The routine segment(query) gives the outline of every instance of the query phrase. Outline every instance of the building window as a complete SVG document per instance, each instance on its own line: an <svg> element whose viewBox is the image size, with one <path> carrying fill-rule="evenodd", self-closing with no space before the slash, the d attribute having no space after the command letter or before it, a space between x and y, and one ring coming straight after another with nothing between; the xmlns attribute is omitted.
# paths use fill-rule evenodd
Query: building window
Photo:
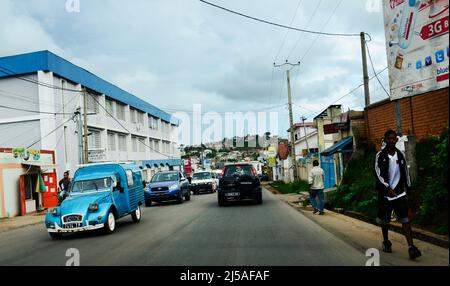
<svg viewBox="0 0 450 286"><path fill-rule="evenodd" d="M132 137L132 152L136 152L138 151L137 148L137 139L136 137Z"/></svg>
<svg viewBox="0 0 450 286"><path fill-rule="evenodd" d="M113 108L113 101L106 99L106 106L107 116L112 117L114 115Z"/></svg>
<svg viewBox="0 0 450 286"><path fill-rule="evenodd" d="M109 151L116 151L116 137L114 133L108 133L108 147Z"/></svg>
<svg viewBox="0 0 450 286"><path fill-rule="evenodd" d="M126 170L127 182L128 187L132 187L134 184L133 174L132 170Z"/></svg>
<svg viewBox="0 0 450 286"><path fill-rule="evenodd" d="M164 132L165 134L169 134L170 132L170 124L166 123L164 123Z"/></svg>
<svg viewBox="0 0 450 286"><path fill-rule="evenodd" d="M137 110L134 109L130 109L130 119L132 123L137 123L136 116Z"/></svg>
<svg viewBox="0 0 450 286"><path fill-rule="evenodd" d="M97 96L89 93L84 94L87 96L87 109L88 113L93 113L98 114L99 112L99 106Z"/></svg>
<svg viewBox="0 0 450 286"><path fill-rule="evenodd" d="M161 141L157 140L155 141L154 142L154 146L155 152L160 152L160 142Z"/></svg>
<svg viewBox="0 0 450 286"><path fill-rule="evenodd" d="M145 153L145 147L146 149L145 143L145 139L143 138L138 139L139 143L138 141L139 145L139 149L138 147L140 153Z"/></svg>
<svg viewBox="0 0 450 286"><path fill-rule="evenodd" d="M96 130L89 129L88 132L89 136L88 137L88 149L91 150L98 150L102 148L101 141L101 132Z"/></svg>
<svg viewBox="0 0 450 286"><path fill-rule="evenodd" d="M124 105L117 103L116 105L117 113L117 115L116 113L118 119L124 121L125 121L125 105Z"/></svg>
<svg viewBox="0 0 450 286"><path fill-rule="evenodd" d="M158 119L153 117L149 117L149 126L151 130L155 130L156 131L159 129L158 124Z"/></svg>
<svg viewBox="0 0 450 286"><path fill-rule="evenodd" d="M142 124L144 124L144 114L136 110L137 122L137 123Z"/></svg>
<svg viewBox="0 0 450 286"><path fill-rule="evenodd" d="M127 149L127 137L124 135L119 135L118 138L119 147L119 151L125 151L126 153Z"/></svg>
<svg viewBox="0 0 450 286"><path fill-rule="evenodd" d="M170 142L163 141L163 153L166 154L170 154Z"/></svg>

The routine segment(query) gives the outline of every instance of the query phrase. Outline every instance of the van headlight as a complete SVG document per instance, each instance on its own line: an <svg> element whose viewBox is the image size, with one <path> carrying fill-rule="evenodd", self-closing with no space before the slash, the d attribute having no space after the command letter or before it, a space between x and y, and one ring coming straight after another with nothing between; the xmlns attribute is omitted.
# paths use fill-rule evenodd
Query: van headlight
<svg viewBox="0 0 450 286"><path fill-rule="evenodd" d="M48 215L49 214L57 215L58 213L58 208L49 208L47 211Z"/></svg>
<svg viewBox="0 0 450 286"><path fill-rule="evenodd" d="M99 209L99 205L96 203L92 203L94 204L90 204L88 210L90 212L94 212L98 210Z"/></svg>
<svg viewBox="0 0 450 286"><path fill-rule="evenodd" d="M177 190L178 188L178 186L179 185L175 184L169 187L170 192L171 191Z"/></svg>

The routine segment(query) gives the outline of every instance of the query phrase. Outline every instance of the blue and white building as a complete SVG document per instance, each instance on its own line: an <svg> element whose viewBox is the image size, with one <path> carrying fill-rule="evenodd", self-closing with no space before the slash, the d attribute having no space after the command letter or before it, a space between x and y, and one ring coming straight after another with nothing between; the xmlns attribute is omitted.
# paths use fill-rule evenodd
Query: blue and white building
<svg viewBox="0 0 450 286"><path fill-rule="evenodd" d="M102 162L116 162L133 161L142 166L144 176L148 181L155 172L179 167L181 163L178 139L178 129L180 122L169 114L80 67L48 51L41 51L32 53L4 57L0 57L0 139L0 148L27 148L39 150L55 150L58 179L62 177L63 172L69 170L73 172L82 161L83 156L80 141L80 122L84 118L78 115L77 120L69 120L78 107L83 112L84 96L86 96L89 159L91 163ZM40 141L32 146L35 141Z"/></svg>

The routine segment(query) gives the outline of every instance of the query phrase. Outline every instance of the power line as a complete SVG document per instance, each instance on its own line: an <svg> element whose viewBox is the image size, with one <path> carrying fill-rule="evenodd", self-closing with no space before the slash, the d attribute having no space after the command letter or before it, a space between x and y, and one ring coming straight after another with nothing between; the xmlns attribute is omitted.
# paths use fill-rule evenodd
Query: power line
<svg viewBox="0 0 450 286"><path fill-rule="evenodd" d="M384 91L387 95L389 97L391 96L384 86L378 76L376 72L375 68L371 55L367 41L366 40L365 45L366 45L369 58L371 65L372 68L375 76L378 82Z"/></svg>
<svg viewBox="0 0 450 286"><path fill-rule="evenodd" d="M57 90L69 91L72 92L81 93L81 91L79 90L69 89L41 82L37 80L34 80L19 76L17 73L4 67L0 66L0 71L1 71L13 77L21 80L49 88Z"/></svg>
<svg viewBox="0 0 450 286"><path fill-rule="evenodd" d="M273 83L274 77L275 67L272 67L271 83L269 98L268 102L270 106L271 104L273 93Z"/></svg>
<svg viewBox="0 0 450 286"><path fill-rule="evenodd" d="M338 99L333 102L328 104L325 108L328 106L335 104L344 98L352 94L360 88L364 86L364 82L353 89L349 92L342 96ZM375 74L375 75L370 78L369 81L376 77L380 74L387 70L388 68L389 67L385 67L385 68L376 73ZM323 107L320 111L314 112L310 114L307 116L305 116L309 118L312 114L313 115L317 113L317 114L323 111Z"/></svg>
<svg viewBox="0 0 450 286"><path fill-rule="evenodd" d="M118 119L107 110L107 108L102 105L96 98L92 97L103 110L115 121L126 131L130 134L132 134L132 132L127 129ZM151 150L157 153L166 157L167 158L174 159L175 157L162 153L155 149L154 149L142 141L140 140L137 141L139 142Z"/></svg>
<svg viewBox="0 0 450 286"><path fill-rule="evenodd" d="M277 26L283 28L297 31L305 33L316 34L331 36L352 37L360 36L360 34L346 33L337 33L321 32L303 29L288 26L272 22L254 17L238 12L229 9L209 2L202 0L199 1L204 3L223 10L243 17L267 24Z"/></svg>
<svg viewBox="0 0 450 286"><path fill-rule="evenodd" d="M0 96L3 97L7 97L15 99L36 104L49 106L54 107L60 107L63 105L56 103L52 102L43 100L33 100L32 98L21 95L17 93L12 92L0 89Z"/></svg>
<svg viewBox="0 0 450 286"><path fill-rule="evenodd" d="M290 31L291 30L287 30L285 36L279 49L275 58L274 62L276 62L281 51L284 46L286 40ZM299 8L303 0L299 0L298 4L295 11L294 15L289 25L289 26L293 26L292 25L297 15L298 11Z"/></svg>
<svg viewBox="0 0 450 286"><path fill-rule="evenodd" d="M318 3L318 4L307 22L307 24L306 28L310 28L309 27L311 23L311 22L316 14L322 2L322 0L320 0ZM300 41L303 37L304 34L302 32L299 37L292 49L290 51L287 57L288 58L290 57L300 42Z"/></svg>
<svg viewBox="0 0 450 286"><path fill-rule="evenodd" d="M216 113L221 114L234 113L238 113L255 112L268 110L273 109L275 109L283 106L287 104L282 104L278 105L265 107L259 109L255 109L243 111L221 111L201 112L201 114ZM194 112L194 111L178 109L174 108L159 108L163 110L163 111L174 112L183 112L191 114L195 113Z"/></svg>
<svg viewBox="0 0 450 286"><path fill-rule="evenodd" d="M323 31L329 23L339 7L342 4L343 0L340 0L337 4L332 12L325 23L322 27L321 31ZM311 50L317 41L320 35L317 35L313 42L311 44L307 51L305 52L301 58L301 61L303 61L303 60L306 56Z"/></svg>
<svg viewBox="0 0 450 286"><path fill-rule="evenodd" d="M0 105L0 108L8 109L13 110L26 112L33 113L49 115L70 115L73 113L67 113L51 112L47 112L31 110L18 108L8 106Z"/></svg>
<svg viewBox="0 0 450 286"><path fill-rule="evenodd" d="M75 119L76 116L78 115L76 111L70 118L64 121L54 129L43 137L42 137L37 141L32 144L25 149L28 149L32 147L36 144L40 142L55 132L60 128L62 127L68 122Z"/></svg>

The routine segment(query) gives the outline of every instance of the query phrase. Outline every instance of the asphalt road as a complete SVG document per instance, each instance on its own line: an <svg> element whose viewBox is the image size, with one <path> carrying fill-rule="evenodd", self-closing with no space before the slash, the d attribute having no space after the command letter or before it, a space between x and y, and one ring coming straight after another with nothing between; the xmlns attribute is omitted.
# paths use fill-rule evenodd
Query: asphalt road
<svg viewBox="0 0 450 286"><path fill-rule="evenodd" d="M64 266L69 258L65 256L67 249L74 248L80 250L80 265L85 266L135 265L144 266L316 266L351 265L364 266L366 259L363 253L338 238L276 198L272 193L264 191L264 205L242 203L221 208L217 206L216 194L192 196L192 200L181 205L171 203L143 209L143 220L138 224L134 224L129 216L119 220L115 234L87 233L77 234L66 237L61 241L51 241L43 225L32 226L0 234L0 265L45 266Z"/></svg>

